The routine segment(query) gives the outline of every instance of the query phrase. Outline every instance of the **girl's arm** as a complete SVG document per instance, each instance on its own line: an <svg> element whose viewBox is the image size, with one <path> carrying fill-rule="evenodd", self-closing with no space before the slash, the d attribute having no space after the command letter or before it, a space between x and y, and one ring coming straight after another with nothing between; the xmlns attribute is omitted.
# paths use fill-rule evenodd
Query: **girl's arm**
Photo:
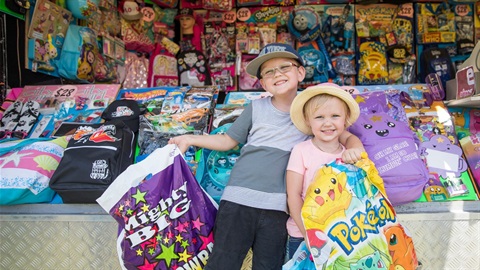
<svg viewBox="0 0 480 270"><path fill-rule="evenodd" d="M301 211L304 201L302 197L303 183L303 175L289 170L287 170L286 173L287 200L290 216L292 217L303 236L305 238L306 234L305 230L301 216Z"/></svg>
<svg viewBox="0 0 480 270"><path fill-rule="evenodd" d="M346 163L352 163L352 164L361 159L361 153L366 151L365 150L365 149L362 142L361 141L357 136L353 134L348 131L344 131L340 136L339 139L340 143L345 146L346 150L344 152L342 156L342 161Z"/></svg>

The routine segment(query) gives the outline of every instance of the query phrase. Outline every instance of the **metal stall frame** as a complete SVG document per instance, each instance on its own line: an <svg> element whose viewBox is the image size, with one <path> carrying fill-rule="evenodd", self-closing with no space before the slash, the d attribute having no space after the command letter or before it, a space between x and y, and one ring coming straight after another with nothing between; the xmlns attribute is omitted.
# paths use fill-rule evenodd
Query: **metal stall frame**
<svg viewBox="0 0 480 270"><path fill-rule="evenodd" d="M121 269L116 249L116 237L118 227L116 221L99 206L95 204L35 204L31 205L0 206L0 269ZM480 269L480 201L452 201L450 202L434 202L412 203L396 207L399 221L403 224L412 236L419 260L422 264L421 270L459 269Z"/></svg>

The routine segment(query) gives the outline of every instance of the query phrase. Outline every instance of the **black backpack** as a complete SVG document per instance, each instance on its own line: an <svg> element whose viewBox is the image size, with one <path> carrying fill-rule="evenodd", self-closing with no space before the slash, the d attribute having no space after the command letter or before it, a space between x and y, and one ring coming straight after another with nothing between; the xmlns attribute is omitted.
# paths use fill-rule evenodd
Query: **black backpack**
<svg viewBox="0 0 480 270"><path fill-rule="evenodd" d="M421 54L420 63L420 76L419 78L420 82L425 83L425 79L428 74L432 73L436 73L440 76L442 83L444 89L446 89L446 83L447 81L455 78L455 68L452 61L447 49L443 48L437 48L433 47L425 49Z"/></svg>
<svg viewBox="0 0 480 270"><path fill-rule="evenodd" d="M133 132L122 120L114 120L105 123L96 128L89 126L80 126L69 141L59 165L52 177L49 183L50 187L60 195L64 203L96 203L96 199L101 196L107 188L127 167L133 163L135 144L135 137Z"/></svg>

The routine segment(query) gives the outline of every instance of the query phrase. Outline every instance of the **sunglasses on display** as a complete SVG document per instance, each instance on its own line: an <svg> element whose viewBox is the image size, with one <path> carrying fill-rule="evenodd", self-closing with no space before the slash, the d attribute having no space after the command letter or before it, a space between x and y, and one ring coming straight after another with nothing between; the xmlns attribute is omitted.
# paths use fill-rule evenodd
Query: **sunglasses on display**
<svg viewBox="0 0 480 270"><path fill-rule="evenodd" d="M13 131L13 132L9 130L3 130L1 131L0 132L0 140L9 138L24 139L26 138L28 134L24 131Z"/></svg>
<svg viewBox="0 0 480 270"><path fill-rule="evenodd" d="M293 63L285 63L277 67L265 70L260 74L262 78L270 78L274 77L277 70L282 74L289 72L293 67L297 67L299 66Z"/></svg>

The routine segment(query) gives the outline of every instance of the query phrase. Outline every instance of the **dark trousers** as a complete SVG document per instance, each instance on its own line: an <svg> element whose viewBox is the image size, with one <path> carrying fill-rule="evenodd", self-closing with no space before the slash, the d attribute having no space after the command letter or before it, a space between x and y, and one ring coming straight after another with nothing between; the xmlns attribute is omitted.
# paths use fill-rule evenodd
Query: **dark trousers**
<svg viewBox="0 0 480 270"><path fill-rule="evenodd" d="M231 270L240 269L244 259L251 247L253 252L252 263L252 270L275 269L273 270L281 269L284 261L285 250L287 237L286 224L288 217L286 213L282 211L266 210L249 207L226 201L221 201L215 222L214 233L214 247L206 265L205 270Z"/></svg>

